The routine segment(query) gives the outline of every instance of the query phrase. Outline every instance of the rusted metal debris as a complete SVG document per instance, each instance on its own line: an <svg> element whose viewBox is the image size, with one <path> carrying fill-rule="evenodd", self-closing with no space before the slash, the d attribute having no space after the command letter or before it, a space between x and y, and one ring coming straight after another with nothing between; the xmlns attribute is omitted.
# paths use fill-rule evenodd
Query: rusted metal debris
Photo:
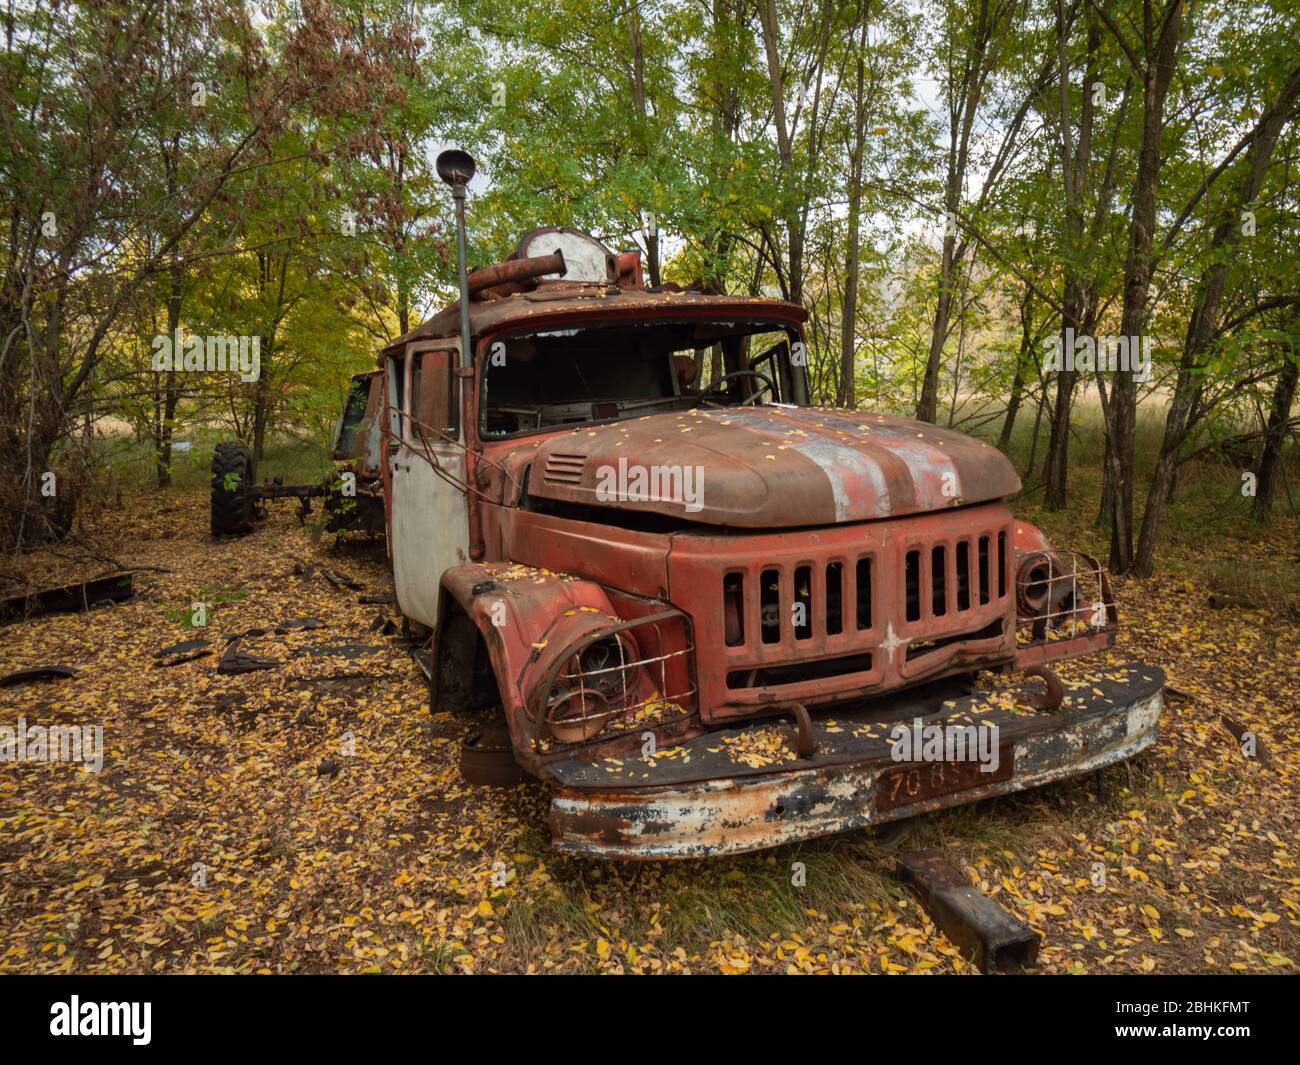
<svg viewBox="0 0 1300 1065"><path fill-rule="evenodd" d="M1247 735L1252 737L1254 742L1254 756L1264 767L1271 767L1271 757L1267 748L1257 731L1246 726L1226 715L1221 715L1220 720L1221 725L1236 742L1239 748L1246 742Z"/></svg>
<svg viewBox="0 0 1300 1065"><path fill-rule="evenodd" d="M62 613L88 611L102 605L110 605L130 599L134 595L133 571L122 570L85 581L14 596L0 601L0 622L16 621L51 613Z"/></svg>
<svg viewBox="0 0 1300 1065"><path fill-rule="evenodd" d="M503 723L495 723L474 730L462 741L460 749L460 771L467 782L474 785L497 787L513 787L529 779L528 775L515 759L508 729Z"/></svg>
<svg viewBox="0 0 1300 1065"><path fill-rule="evenodd" d="M5 688L31 682L45 681L74 678L79 670L64 665L52 664L19 670L0 677L0 688Z"/></svg>
<svg viewBox="0 0 1300 1065"><path fill-rule="evenodd" d="M161 649L154 653L155 667L172 667L205 657L212 653L207 640L197 639L178 643Z"/></svg>
<svg viewBox="0 0 1300 1065"><path fill-rule="evenodd" d="M1207 603L1212 609L1219 610L1232 607L1238 607L1242 609L1260 609L1260 605L1256 602L1245 597L1231 594L1212 594L1207 597Z"/></svg>
<svg viewBox="0 0 1300 1065"><path fill-rule="evenodd" d="M409 649L409 653L416 664L426 682L431 684L433 676L432 656L429 647L413 647Z"/></svg>
<svg viewBox="0 0 1300 1065"><path fill-rule="evenodd" d="M319 574L336 587L352 590L360 590L365 586L358 581L336 570L330 569L321 569Z"/></svg>
<svg viewBox="0 0 1300 1065"><path fill-rule="evenodd" d="M288 619L277 625L273 631L278 635L284 635L292 631L314 630L324 627L324 621L311 617Z"/></svg>
<svg viewBox="0 0 1300 1065"><path fill-rule="evenodd" d="M336 587L351 590L362 590L365 586L358 581L336 570L324 567L320 567L313 563L304 564L300 562L294 564L293 573L298 576L309 577L317 574Z"/></svg>
<svg viewBox="0 0 1300 1065"><path fill-rule="evenodd" d="M984 973L1016 973L1036 962L1041 941L1041 935L1007 912L973 885L935 850L910 852L897 859L896 873L900 880L914 892L939 928L958 949Z"/></svg>
<svg viewBox="0 0 1300 1065"><path fill-rule="evenodd" d="M239 644L243 637L236 637L230 641L218 664L217 673L233 675L278 668L283 664L276 660L239 651Z"/></svg>

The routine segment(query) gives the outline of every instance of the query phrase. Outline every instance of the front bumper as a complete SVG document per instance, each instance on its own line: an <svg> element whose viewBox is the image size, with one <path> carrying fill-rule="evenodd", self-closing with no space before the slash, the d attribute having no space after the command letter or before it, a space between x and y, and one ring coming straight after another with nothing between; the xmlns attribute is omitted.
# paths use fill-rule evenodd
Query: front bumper
<svg viewBox="0 0 1300 1065"><path fill-rule="evenodd" d="M1080 775L1130 758L1154 742L1163 705L1164 674L1160 669L1137 663L1096 670L1066 685L1066 700L1056 712L1027 712L1014 690L995 704L986 692L960 696L951 691L900 694L883 709L878 703L853 712L838 710L813 722L819 749L806 760L793 755L793 742L780 742L789 724L768 721L708 734L663 751L654 759L625 758L551 763L549 770L555 782L549 821L556 849L602 858L635 859L690 858L750 851L870 826ZM890 736L892 726L919 720L924 724L995 725L1001 768L984 776L949 763L895 761ZM766 765L763 750L774 752Z"/></svg>

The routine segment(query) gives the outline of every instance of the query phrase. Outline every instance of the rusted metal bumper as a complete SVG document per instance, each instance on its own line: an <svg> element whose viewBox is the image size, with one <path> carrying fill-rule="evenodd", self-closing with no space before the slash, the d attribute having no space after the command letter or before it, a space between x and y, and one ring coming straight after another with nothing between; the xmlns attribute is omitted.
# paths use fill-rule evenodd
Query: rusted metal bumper
<svg viewBox="0 0 1300 1065"><path fill-rule="evenodd" d="M1028 711L1032 689L955 696L944 689L902 694L884 711L878 706L820 716L814 723L817 752L807 759L797 756L792 726L771 721L708 734L660 752L658 757L559 762L548 767L554 784L550 820L554 846L561 851L617 859L689 858L744 852L865 827L1062 780L1126 760L1154 742L1163 705L1164 674L1160 669L1137 663L1096 670L1067 685L1064 705L1053 713ZM990 772L970 763L895 760L898 725L965 725L994 727L999 763Z"/></svg>

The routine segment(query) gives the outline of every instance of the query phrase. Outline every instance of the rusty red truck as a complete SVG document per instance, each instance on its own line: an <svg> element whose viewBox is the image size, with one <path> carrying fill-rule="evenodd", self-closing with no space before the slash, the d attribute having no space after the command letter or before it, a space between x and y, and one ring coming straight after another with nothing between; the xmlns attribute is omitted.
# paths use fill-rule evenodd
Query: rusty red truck
<svg viewBox="0 0 1300 1065"><path fill-rule="evenodd" d="M1154 740L1162 707L1163 673L1140 663L1097 669L1065 685L1047 664L1111 648L1118 619L1106 572L1092 558L1058 551L1006 506L1021 484L1009 460L990 444L941 427L883 414L811 406L803 334L806 310L786 301L647 287L635 252L618 254L573 229L533 231L507 261L461 277L465 297L382 351L384 494L397 605L428 642L427 665L434 710L498 709L498 741L487 728L466 748L467 775L525 772L550 786L552 842L563 851L614 858L670 858L738 852L872 825L1096 770L1132 756ZM952 757L952 743L899 758L900 736L937 725L998 748L983 764Z"/></svg>

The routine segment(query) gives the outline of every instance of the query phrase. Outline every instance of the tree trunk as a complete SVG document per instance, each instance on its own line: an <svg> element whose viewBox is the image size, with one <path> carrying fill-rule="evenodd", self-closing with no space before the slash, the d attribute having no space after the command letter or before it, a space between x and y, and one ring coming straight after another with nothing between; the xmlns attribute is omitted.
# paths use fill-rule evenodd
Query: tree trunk
<svg viewBox="0 0 1300 1065"><path fill-rule="evenodd" d="M1016 419L1023 395L1025 370L1032 356L1032 290L1026 287L1020 306L1020 316L1022 331L1020 348L1018 353L1007 407L998 443L999 449L1005 452L1009 447Z"/></svg>
<svg viewBox="0 0 1300 1065"><path fill-rule="evenodd" d="M174 365L173 372L164 375L164 383L161 398L161 418L158 422L154 444L158 488L163 489L171 485L172 444L174 432L174 419L180 396ZM183 295L183 266L174 255L169 272L168 315L168 335L175 339L180 324Z"/></svg>
<svg viewBox="0 0 1300 1065"><path fill-rule="evenodd" d="M934 423L937 417L938 383L942 362L942 355L948 334L953 292L953 277L956 241L953 235L945 234L941 258L939 288L931 332L930 344L916 414L918 420Z"/></svg>
<svg viewBox="0 0 1300 1065"><path fill-rule="evenodd" d="M932 422L936 421L942 356L949 329L955 276L969 242L957 242L957 215L962 202L974 122L986 83L996 60L997 47L990 47L993 36L1007 28L1000 20L1009 8L991 12L989 3L981 2L970 29L969 52L963 56L961 77L954 81L950 70L948 88L949 144L944 206L945 234L941 256L939 289L921 393L917 406L917 419Z"/></svg>
<svg viewBox="0 0 1300 1065"><path fill-rule="evenodd" d="M802 302L804 236L798 210L792 145L784 100L784 84L778 46L776 1L772 0L759 0L758 6L776 131L778 152L782 167L783 180L782 213L787 229L789 273L788 300L797 303Z"/></svg>
<svg viewBox="0 0 1300 1065"><path fill-rule="evenodd" d="M1179 453L1201 414L1205 379L1201 366L1219 332L1219 309L1228 279L1228 254L1241 236L1240 220L1242 211L1259 196L1276 143L1300 96L1300 67L1295 68L1276 101L1261 116L1256 125L1236 200L1217 226L1210 242L1211 264L1202 275L1185 338L1184 347L1155 472L1149 491L1133 570L1140 578L1154 574L1156 548L1160 525L1180 460Z"/></svg>
<svg viewBox="0 0 1300 1065"><path fill-rule="evenodd" d="M1078 139L1075 143L1070 119L1069 20L1063 4L1058 3L1056 32L1061 178L1065 209L1061 251L1066 266L1062 292L1062 310L1059 337L1061 364L1056 370L1057 388L1051 415L1048 446L1043 471L1046 509L1064 510L1068 497L1070 423L1077 372L1071 368L1075 337L1089 334L1091 292L1077 265L1084 239L1083 199L1091 165L1092 94L1083 93ZM1084 84L1089 82L1100 40L1100 31L1094 23L1089 25Z"/></svg>
<svg viewBox="0 0 1300 1065"><path fill-rule="evenodd" d="M856 75L856 94L854 108L854 137L849 176L847 234L848 239L847 274L843 299L841 329L840 381L836 405L852 409L856 407L856 380L855 363L856 341L856 311L860 257L860 221L866 112L865 101L865 82L866 10L864 5L859 12L861 37L858 43Z"/></svg>
<svg viewBox="0 0 1300 1065"><path fill-rule="evenodd" d="M1043 411L1046 400L1045 385L1040 391L1037 406L1032 436L1030 453L1025 469L1025 479L1028 480L1031 472L1034 468L1038 445Z"/></svg>
<svg viewBox="0 0 1300 1065"><path fill-rule="evenodd" d="M648 118L648 107L645 89L644 68L644 48L640 17L640 9L636 3L628 6L628 33L632 59L630 80L633 100L642 124L642 135ZM661 285L660 268L659 236L656 216L651 213L646 233L647 267L651 287L657 288Z"/></svg>
<svg viewBox="0 0 1300 1065"><path fill-rule="evenodd" d="M1103 459L1103 478L1096 524L1099 528L1109 528L1113 517L1113 494L1114 484L1111 469L1113 459L1110 440L1109 436L1105 436Z"/></svg>
<svg viewBox="0 0 1300 1065"><path fill-rule="evenodd" d="M1252 507L1252 518L1261 523L1268 522L1276 493L1277 476L1291 411L1300 379L1300 362L1284 351L1284 364L1274 389L1257 476L1256 493Z"/></svg>
<svg viewBox="0 0 1300 1065"><path fill-rule="evenodd" d="M1068 460L1071 412L1077 371L1068 368L1070 352L1075 337L1086 332L1085 322L1087 295L1083 281L1075 277L1067 278L1062 307L1062 321L1058 339L1062 354L1062 367L1056 374L1056 396L1051 410L1048 445L1044 465L1045 505L1048 510L1062 510L1067 504Z"/></svg>
<svg viewBox="0 0 1300 1065"><path fill-rule="evenodd" d="M1152 0L1145 0L1144 45L1146 62L1143 71L1142 133L1132 197L1132 211L1125 268L1121 335L1140 345L1147 314L1146 303L1155 262L1153 250L1157 211L1157 187L1162 163L1161 140L1164 129L1164 107L1182 37L1183 0L1171 0L1158 23L1152 11ZM1134 483L1136 416L1138 384L1135 372L1115 371L1110 405L1103 405L1113 452L1112 469L1113 475L1110 567L1112 574L1125 574L1133 567ZM1164 482L1155 510L1157 522L1168 491ZM1148 548L1153 557L1153 543Z"/></svg>

